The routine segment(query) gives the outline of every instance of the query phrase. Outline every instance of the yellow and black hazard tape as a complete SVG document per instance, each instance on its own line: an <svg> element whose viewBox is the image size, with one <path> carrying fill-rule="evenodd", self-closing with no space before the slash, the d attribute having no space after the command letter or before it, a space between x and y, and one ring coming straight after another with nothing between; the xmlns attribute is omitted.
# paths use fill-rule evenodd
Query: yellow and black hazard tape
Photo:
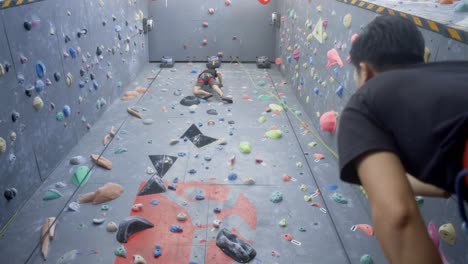
<svg viewBox="0 0 468 264"><path fill-rule="evenodd" d="M44 0L0 0L0 9L4 9L8 8L15 7L19 6L33 3L42 1Z"/></svg>
<svg viewBox="0 0 468 264"><path fill-rule="evenodd" d="M428 19L402 12L389 8L365 1L357 0L336 0L336 1L352 5L380 14L386 14L395 16L399 16L411 21L416 25L421 28L435 32L440 34L446 37L463 43L468 44L468 32L448 26L438 22Z"/></svg>

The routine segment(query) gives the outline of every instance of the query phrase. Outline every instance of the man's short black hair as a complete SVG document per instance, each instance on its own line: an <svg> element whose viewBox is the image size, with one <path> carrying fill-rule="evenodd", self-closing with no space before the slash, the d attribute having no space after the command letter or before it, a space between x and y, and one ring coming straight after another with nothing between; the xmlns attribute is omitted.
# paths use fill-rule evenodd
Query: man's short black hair
<svg viewBox="0 0 468 264"><path fill-rule="evenodd" d="M407 20L396 16L378 16L364 28L363 32L359 36L354 42L351 49L350 54L351 61L358 71L360 70L359 63L364 62L370 64L373 69L380 72L412 64L416 64L424 62L424 51L425 47L423 35L414 24Z"/></svg>

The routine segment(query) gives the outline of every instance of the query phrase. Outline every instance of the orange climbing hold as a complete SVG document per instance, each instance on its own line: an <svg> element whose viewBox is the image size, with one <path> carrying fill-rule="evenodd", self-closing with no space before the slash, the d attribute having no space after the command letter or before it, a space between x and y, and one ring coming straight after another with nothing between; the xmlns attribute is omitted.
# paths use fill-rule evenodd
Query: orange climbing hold
<svg viewBox="0 0 468 264"><path fill-rule="evenodd" d="M284 174L283 177L283 181L287 182L291 181L292 177L290 175Z"/></svg>
<svg viewBox="0 0 468 264"><path fill-rule="evenodd" d="M281 65L282 63L282 59L278 57L277 59L276 57L275 64L277 65Z"/></svg>
<svg viewBox="0 0 468 264"><path fill-rule="evenodd" d="M292 241L293 240L293 236L290 234L284 234L282 235L283 239L284 239L288 241Z"/></svg>
<svg viewBox="0 0 468 264"><path fill-rule="evenodd" d="M455 2L452 0L439 0L439 3L442 4L448 4L446 5L451 4L452 4Z"/></svg>
<svg viewBox="0 0 468 264"><path fill-rule="evenodd" d="M326 131L332 133L334 133L336 130L337 123L336 112L334 111L329 111L327 112L322 114L322 115L320 118L320 127L322 131Z"/></svg>
<svg viewBox="0 0 468 264"><path fill-rule="evenodd" d="M324 159L324 155L319 153L316 153L313 155L316 160L323 160Z"/></svg>
<svg viewBox="0 0 468 264"><path fill-rule="evenodd" d="M327 52L327 54L328 62L326 66L328 70L331 66L332 66L336 64L341 68L343 67L343 62L337 50L336 49L332 49Z"/></svg>
<svg viewBox="0 0 468 264"><path fill-rule="evenodd" d="M312 202L310 205L318 208L321 208L320 204L316 202Z"/></svg>

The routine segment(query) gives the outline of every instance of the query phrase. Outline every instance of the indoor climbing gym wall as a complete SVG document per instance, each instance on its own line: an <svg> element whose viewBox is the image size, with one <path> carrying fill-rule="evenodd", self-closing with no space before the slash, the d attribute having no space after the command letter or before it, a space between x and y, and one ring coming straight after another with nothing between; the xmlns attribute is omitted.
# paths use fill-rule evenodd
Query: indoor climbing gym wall
<svg viewBox="0 0 468 264"><path fill-rule="evenodd" d="M232 61L231 56L242 61L255 61L257 56L265 56L274 57L275 37L276 31L271 19L271 15L275 10L276 1L266 5L260 5L257 1L247 0L225 1L221 0L217 1L207 0L187 1L182 4L177 1L163 1L159 0L150 2L149 9L149 16L155 18L155 29L149 33L150 61L160 61L162 56L170 56L179 61L206 61L208 56L216 56L220 51L223 61Z"/></svg>
<svg viewBox="0 0 468 264"><path fill-rule="evenodd" d="M340 114L356 89L353 76L354 69L349 60L349 52L354 38L358 36L362 28L377 15L396 15L408 19L417 25L425 37L426 49L425 60L429 62L452 60L468 60L468 19L466 2L440 1L448 4L439 4L439 1L406 1L376 0L372 1L344 0L325 1L315 0L286 0L278 2L278 11L281 15L281 27L277 36L276 50L277 54L276 63L285 78L285 85L292 89L312 122L308 124L317 134L329 154L337 160L337 130L339 126ZM460 221L455 198L449 199L426 199L421 209L427 223L433 223L438 226L452 221L458 229ZM461 243L454 247L444 244L443 250L452 263L466 263L467 257L466 250ZM338 178L338 164L334 163L333 175ZM365 198L365 191L355 186Z"/></svg>
<svg viewBox="0 0 468 264"><path fill-rule="evenodd" d="M49 175L63 158L77 143L84 134L93 129L93 125L101 115L136 75L147 60L148 56L146 36L143 32L142 20L147 14L147 1L110 0L76 1L13 1L0 1L0 174L2 193L8 190L10 200L0 199L0 226L4 226L15 213Z"/></svg>

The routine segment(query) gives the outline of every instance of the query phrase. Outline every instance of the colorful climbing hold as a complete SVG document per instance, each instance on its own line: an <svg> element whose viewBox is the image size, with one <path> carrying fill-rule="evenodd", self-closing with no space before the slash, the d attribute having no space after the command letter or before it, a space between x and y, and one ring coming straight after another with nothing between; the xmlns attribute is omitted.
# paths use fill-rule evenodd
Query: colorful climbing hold
<svg viewBox="0 0 468 264"><path fill-rule="evenodd" d="M333 133L336 131L337 123L336 111L329 111L324 113L323 113L321 117L320 118L320 124L321 130Z"/></svg>
<svg viewBox="0 0 468 264"><path fill-rule="evenodd" d="M84 186L88 181L91 176L89 168L86 166L81 166L77 168L76 168L73 174L72 183L77 186Z"/></svg>
<svg viewBox="0 0 468 264"><path fill-rule="evenodd" d="M169 229L171 231L169 232L175 233L179 233L183 232L183 228L181 226L175 225L171 225Z"/></svg>
<svg viewBox="0 0 468 264"><path fill-rule="evenodd" d="M456 237L456 233L453 224L449 223L447 224L441 225L439 228L439 232L440 238L447 243L452 246L455 245Z"/></svg>
<svg viewBox="0 0 468 264"><path fill-rule="evenodd" d="M328 51L327 54L328 64L327 62L326 68L328 69L332 66L338 64L338 65L341 69L343 66L343 62L337 50L336 49L332 49Z"/></svg>
<svg viewBox="0 0 468 264"><path fill-rule="evenodd" d="M122 245L120 245L116 250L115 248L114 253L116 256L126 258L126 250L124 246Z"/></svg>
<svg viewBox="0 0 468 264"><path fill-rule="evenodd" d="M258 122L261 123L265 123L267 121L266 117L262 116L258 118Z"/></svg>
<svg viewBox="0 0 468 264"><path fill-rule="evenodd" d="M237 179L238 177L236 173L230 173L228 176L228 180L231 181L233 181Z"/></svg>
<svg viewBox="0 0 468 264"><path fill-rule="evenodd" d="M4 138L0 137L0 154L2 154L6 152L7 148L6 142Z"/></svg>
<svg viewBox="0 0 468 264"><path fill-rule="evenodd" d="M56 115L56 120L60 122L64 120L65 117L64 116L63 112L57 112Z"/></svg>
<svg viewBox="0 0 468 264"><path fill-rule="evenodd" d="M333 198L335 202L343 204L347 204L348 203L347 199L341 194L339 193L335 193L332 195L332 199Z"/></svg>
<svg viewBox="0 0 468 264"><path fill-rule="evenodd" d="M37 112L41 110L43 108L44 104L43 100L40 98L42 97L36 96L33 101L33 107Z"/></svg>
<svg viewBox="0 0 468 264"><path fill-rule="evenodd" d="M53 200L59 198L63 196L61 192L55 189L50 189L44 194L43 199L44 201Z"/></svg>
<svg viewBox="0 0 468 264"><path fill-rule="evenodd" d="M280 191L276 191L272 193L270 197L270 201L274 203L278 203L282 201L283 199L283 195Z"/></svg>
<svg viewBox="0 0 468 264"><path fill-rule="evenodd" d="M269 104L269 108L274 111L278 111L280 112L284 110L282 106L277 104Z"/></svg>
<svg viewBox="0 0 468 264"><path fill-rule="evenodd" d="M345 27L346 28L350 28L351 26L352 19L352 15L350 14L346 14L343 19L343 24Z"/></svg>
<svg viewBox="0 0 468 264"><path fill-rule="evenodd" d="M239 150L241 153L248 154L251 152L251 147L249 142L243 141L239 143Z"/></svg>
<svg viewBox="0 0 468 264"><path fill-rule="evenodd" d="M282 227L286 227L287 225L286 219L281 219L279 223L279 226Z"/></svg>
<svg viewBox="0 0 468 264"><path fill-rule="evenodd" d="M277 129L275 130L271 130L266 132L266 136L269 138L274 139L278 139L282 137L283 132L281 130L277 130Z"/></svg>
<svg viewBox="0 0 468 264"><path fill-rule="evenodd" d="M66 105L64 106L62 111L65 117L69 117L71 114L71 110L70 106Z"/></svg>
<svg viewBox="0 0 468 264"><path fill-rule="evenodd" d="M372 257L370 255L364 254L366 255L361 256L360 260L360 264L372 264L374 263Z"/></svg>

